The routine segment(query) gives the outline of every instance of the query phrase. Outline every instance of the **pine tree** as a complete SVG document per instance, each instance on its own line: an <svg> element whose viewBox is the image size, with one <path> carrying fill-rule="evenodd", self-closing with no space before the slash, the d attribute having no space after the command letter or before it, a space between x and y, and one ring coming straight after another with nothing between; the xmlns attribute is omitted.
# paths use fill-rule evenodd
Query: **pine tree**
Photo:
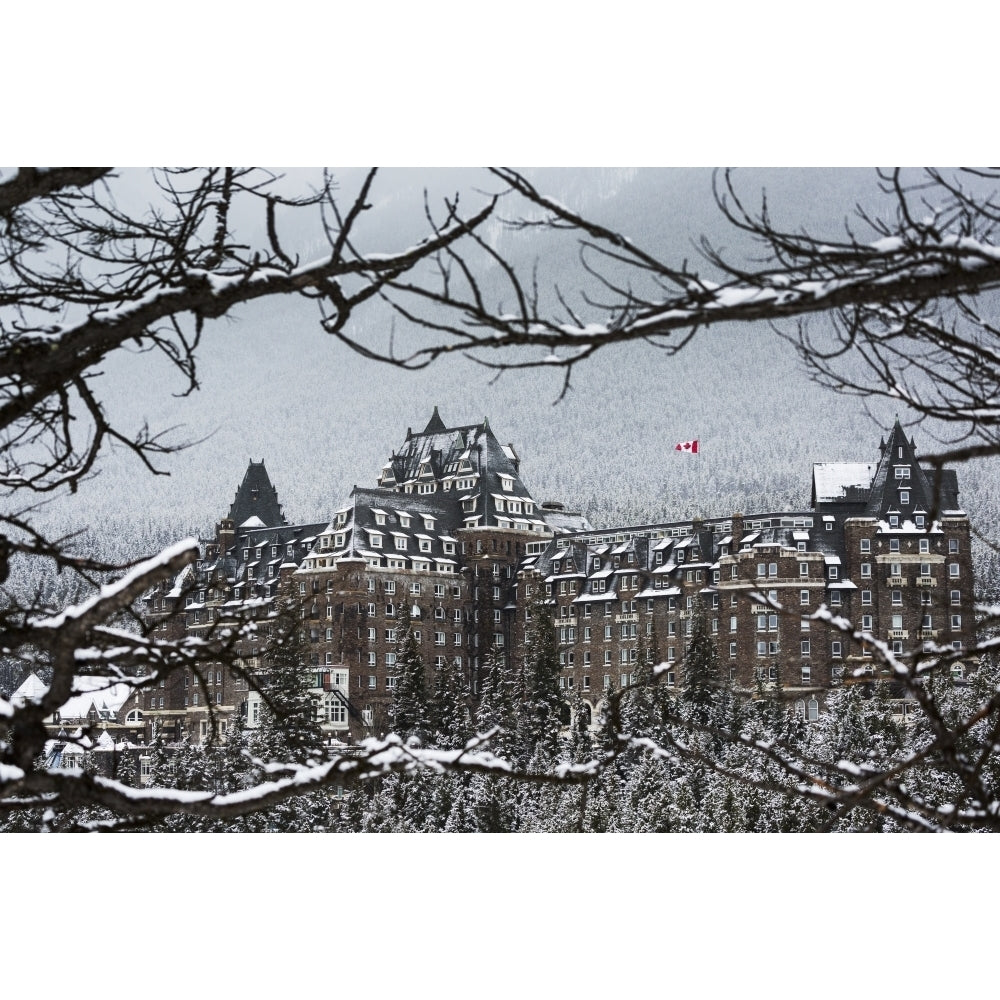
<svg viewBox="0 0 1000 1000"><path fill-rule="evenodd" d="M557 748L564 707L558 684L560 666L557 633L555 628L551 603L546 600L541 583L537 583L534 591L526 606L527 622L522 679L524 692L519 714L519 751L522 758L533 758L542 750L544 756L553 757Z"/></svg>
<svg viewBox="0 0 1000 1000"><path fill-rule="evenodd" d="M481 733L499 727L500 731L492 738L490 747L497 756L506 759L515 752L516 702L516 683L509 668L503 651L493 646L485 659L480 701L476 715L476 730Z"/></svg>
<svg viewBox="0 0 1000 1000"><path fill-rule="evenodd" d="M471 735L466 683L461 665L445 656L443 665L435 670L434 687L428 707L436 745L446 749L456 749L464 746Z"/></svg>
<svg viewBox="0 0 1000 1000"><path fill-rule="evenodd" d="M286 597L278 600L271 634L264 648L265 673L262 678L260 689L264 702L259 726L250 741L250 749L254 755L266 761L282 759L301 764L319 758L324 754L322 732L318 722L316 700L311 690L313 679L308 667L308 651L297 604Z"/></svg>
<svg viewBox="0 0 1000 1000"><path fill-rule="evenodd" d="M691 614L691 633L684 661L684 688L681 699L687 708L690 721L703 726L711 723L719 702L720 680L720 669L718 651L710 633L707 613L700 595L695 597Z"/></svg>
<svg viewBox="0 0 1000 1000"><path fill-rule="evenodd" d="M404 739L414 737L422 743L426 743L432 730L425 681L423 658L412 628L410 609L405 602L401 602L397 616L396 627L397 655L395 676L396 680L389 712L390 724L393 730Z"/></svg>

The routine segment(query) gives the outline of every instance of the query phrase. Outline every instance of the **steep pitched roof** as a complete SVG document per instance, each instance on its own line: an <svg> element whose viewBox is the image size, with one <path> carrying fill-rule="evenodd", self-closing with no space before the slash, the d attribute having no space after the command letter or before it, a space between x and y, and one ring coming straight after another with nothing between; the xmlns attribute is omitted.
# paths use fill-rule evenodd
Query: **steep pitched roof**
<svg viewBox="0 0 1000 1000"><path fill-rule="evenodd" d="M918 464L912 439L908 440L897 417L875 471L865 512L867 516L885 519L891 510L905 518L914 510L929 512L935 508L932 484L926 473Z"/></svg>
<svg viewBox="0 0 1000 1000"><path fill-rule="evenodd" d="M435 406L433 413L428 423L423 432L425 435L445 432L447 428L439 414L437 405Z"/></svg>
<svg viewBox="0 0 1000 1000"><path fill-rule="evenodd" d="M256 463L251 460L230 509L229 517L237 528L256 517L261 524L254 522L246 527L278 526L286 524L277 496L277 492L270 480L263 461Z"/></svg>

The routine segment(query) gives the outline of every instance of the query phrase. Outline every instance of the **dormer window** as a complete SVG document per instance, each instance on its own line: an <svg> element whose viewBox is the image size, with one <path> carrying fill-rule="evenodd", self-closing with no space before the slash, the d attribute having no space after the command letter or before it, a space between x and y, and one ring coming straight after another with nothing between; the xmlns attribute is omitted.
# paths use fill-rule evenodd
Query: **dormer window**
<svg viewBox="0 0 1000 1000"><path fill-rule="evenodd" d="M900 503L905 505L910 503L910 495L909 490L901 490L899 496Z"/></svg>
<svg viewBox="0 0 1000 1000"><path fill-rule="evenodd" d="M512 477L506 476L501 474L500 476L501 488L506 491L512 491L514 482Z"/></svg>
<svg viewBox="0 0 1000 1000"><path fill-rule="evenodd" d="M894 475L897 480L909 479L911 475L911 471L909 466L896 466L894 469Z"/></svg>
<svg viewBox="0 0 1000 1000"><path fill-rule="evenodd" d="M408 515L400 514L399 517L400 522L400 526L404 528L409 528L411 519Z"/></svg>
<svg viewBox="0 0 1000 1000"><path fill-rule="evenodd" d="M375 514L376 525L386 525L386 517L385 513L376 511Z"/></svg>

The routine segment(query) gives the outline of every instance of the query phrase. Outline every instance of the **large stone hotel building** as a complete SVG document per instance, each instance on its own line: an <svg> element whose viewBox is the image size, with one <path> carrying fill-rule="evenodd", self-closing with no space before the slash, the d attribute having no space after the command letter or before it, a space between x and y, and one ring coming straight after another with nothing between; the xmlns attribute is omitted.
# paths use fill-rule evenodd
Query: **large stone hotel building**
<svg viewBox="0 0 1000 1000"><path fill-rule="evenodd" d="M716 642L725 679L751 694L777 688L806 719L816 717L826 688L872 672L872 643L884 642L892 652L968 647L973 635L973 585L969 520L959 506L956 474L946 470L939 479L923 468L898 421L872 463L815 464L809 510L744 513L679 522L596 529L581 515L533 497L523 480L517 450L498 441L488 423L448 428L436 410L424 430L408 436L381 469L376 487L356 487L343 507L313 524L287 525L263 463L251 462L229 510L196 565L145 599L150 626L162 633L199 635L256 620L256 635L236 643L238 672L221 663L201 678L179 674L132 699L129 716L169 738L205 739L211 719L222 733L235 712L256 724L262 703L248 676L267 671L262 658L275 600L283 592L297 600L324 727L332 738L349 741L384 732L395 678L397 614L407 607L429 676L449 659L462 667L474 707L489 651L502 650L509 670L517 666L524 641L528 600L543 593L555 616L563 690L594 719L604 690L630 683L641 656L666 665L662 682L679 688L693 615L700 601ZM853 623L854 632L834 629L814 614L823 608Z"/></svg>

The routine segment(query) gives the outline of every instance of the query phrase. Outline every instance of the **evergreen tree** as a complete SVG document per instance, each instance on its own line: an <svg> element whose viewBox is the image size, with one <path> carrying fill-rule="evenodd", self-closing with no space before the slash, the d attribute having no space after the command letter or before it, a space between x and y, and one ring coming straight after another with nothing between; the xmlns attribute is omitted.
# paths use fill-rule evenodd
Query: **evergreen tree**
<svg viewBox="0 0 1000 1000"><path fill-rule="evenodd" d="M720 700L720 668L717 648L710 633L707 612L699 594L694 600L691 615L691 633L686 652L684 664L684 686L682 701L688 709L688 718L702 727L711 723Z"/></svg>
<svg viewBox="0 0 1000 1000"><path fill-rule="evenodd" d="M560 666L557 633L555 627L551 602L545 598L543 586L539 581L527 603L526 641L524 645L523 682L523 700L518 714L519 730L519 751L522 758L532 758L542 751L544 756L553 757L557 748L564 707L558 684Z"/></svg>
<svg viewBox="0 0 1000 1000"><path fill-rule="evenodd" d="M515 731L517 712L516 707L517 701L516 682L509 669L503 651L493 646L485 658L481 695L476 717L476 728L478 732L485 732L499 726L500 730L492 739L490 747L497 756L507 759L515 752Z"/></svg>
<svg viewBox="0 0 1000 1000"><path fill-rule="evenodd" d="M471 735L471 729L464 672L460 664L445 656L443 665L435 670L434 687L428 707L434 734L434 743L441 748L450 749L463 747Z"/></svg>
<svg viewBox="0 0 1000 1000"><path fill-rule="evenodd" d="M266 761L280 759L302 764L321 757L324 753L322 733L317 717L316 700L312 692L313 676L308 667L308 650L297 603L283 596L276 604L276 614L271 633L264 648L265 672L259 689L264 700L259 726L251 739L249 748L254 755Z"/></svg>
<svg viewBox="0 0 1000 1000"><path fill-rule="evenodd" d="M400 604L396 622L396 635L397 647L395 676L396 680L389 712L390 724L393 730L404 739L415 737L421 742L426 742L432 730L425 682L423 658L413 631L409 606L403 600Z"/></svg>

